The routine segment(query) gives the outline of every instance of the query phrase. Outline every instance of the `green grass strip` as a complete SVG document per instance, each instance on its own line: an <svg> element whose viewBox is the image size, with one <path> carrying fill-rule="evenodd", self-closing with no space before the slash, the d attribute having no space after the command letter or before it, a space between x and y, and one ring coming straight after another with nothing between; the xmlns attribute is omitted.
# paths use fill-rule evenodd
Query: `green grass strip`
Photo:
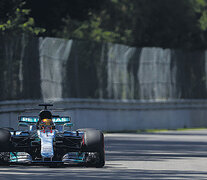
<svg viewBox="0 0 207 180"><path fill-rule="evenodd" d="M161 132L176 131L186 131L190 130L188 131L193 130L207 130L207 128L203 127L199 128L186 128L170 129L147 129L141 130L143 129L139 130L122 130L118 131L120 130L116 131L104 131L104 133L157 133Z"/></svg>

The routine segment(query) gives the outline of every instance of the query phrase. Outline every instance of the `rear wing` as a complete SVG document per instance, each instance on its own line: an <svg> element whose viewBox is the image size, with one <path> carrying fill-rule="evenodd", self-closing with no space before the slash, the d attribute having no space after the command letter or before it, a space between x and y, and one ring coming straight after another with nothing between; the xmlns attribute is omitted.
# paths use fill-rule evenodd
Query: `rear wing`
<svg viewBox="0 0 207 180"><path fill-rule="evenodd" d="M19 116L19 123L22 123L35 124L38 122L39 118L38 116ZM53 117L52 119L53 123L58 124L62 124L69 123L71 122L71 118L69 117L64 116L60 117L59 116L57 117Z"/></svg>

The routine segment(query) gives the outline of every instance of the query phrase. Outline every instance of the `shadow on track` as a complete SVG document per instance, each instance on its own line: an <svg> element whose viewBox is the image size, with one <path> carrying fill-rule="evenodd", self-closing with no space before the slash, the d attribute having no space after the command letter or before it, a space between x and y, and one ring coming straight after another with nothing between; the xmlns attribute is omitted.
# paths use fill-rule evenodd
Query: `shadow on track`
<svg viewBox="0 0 207 180"><path fill-rule="evenodd" d="M90 180L95 179L110 179L112 180L123 179L168 179L172 178L179 179L205 179L203 178L207 176L207 173L196 171L170 171L148 170L135 170L121 169L113 171L110 171L106 172L107 167L102 169L96 169L94 172L90 169L84 169L86 168L78 169L68 168L60 171L57 169L52 170L54 171L47 171L49 170L45 168L43 169L37 169L36 173L34 170L27 170L19 168L15 168L11 169L8 172L6 169L2 170L0 170L0 179L4 180L5 179L19 180L32 178L33 179L43 179L47 180L60 179L74 179L72 180L81 179L86 179Z"/></svg>
<svg viewBox="0 0 207 180"><path fill-rule="evenodd" d="M168 138L163 138L159 140L160 133L153 134L146 134L143 139L142 133L139 138L139 134L134 134L134 137L131 139L127 137L120 135L120 137L113 136L106 139L107 160L110 161L161 161L167 159L178 159L188 157L188 158L193 157L207 157L207 137L205 141L191 140L190 135L185 137L185 139L180 138L179 140L176 140L176 137L172 139L172 138L168 139ZM149 135L156 138L148 138ZM162 136L166 137L165 134Z"/></svg>

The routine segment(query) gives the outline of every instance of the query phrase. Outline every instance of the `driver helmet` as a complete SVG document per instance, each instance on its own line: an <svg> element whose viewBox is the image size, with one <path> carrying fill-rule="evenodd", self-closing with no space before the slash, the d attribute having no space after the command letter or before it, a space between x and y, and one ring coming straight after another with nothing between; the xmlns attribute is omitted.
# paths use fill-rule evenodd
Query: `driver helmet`
<svg viewBox="0 0 207 180"><path fill-rule="evenodd" d="M48 129L52 129L54 128L54 124L52 120L52 113L49 111L44 111L46 110L42 111L41 111L39 115L39 120L37 125L38 127L38 129L42 129L46 130Z"/></svg>

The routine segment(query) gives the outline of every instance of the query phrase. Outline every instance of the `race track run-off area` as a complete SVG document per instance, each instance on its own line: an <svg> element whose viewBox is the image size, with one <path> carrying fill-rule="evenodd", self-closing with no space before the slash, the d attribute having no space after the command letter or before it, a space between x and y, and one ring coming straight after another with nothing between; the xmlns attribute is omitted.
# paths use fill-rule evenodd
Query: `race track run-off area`
<svg viewBox="0 0 207 180"><path fill-rule="evenodd" d="M106 164L104 168L90 168L75 166L54 168L39 166L12 166L8 167L4 166L0 166L0 180L9 179L49 179L47 180L56 179L56 180L63 179L89 179L87 180L96 179L145 179L207 179L207 130L192 130L190 131L172 131L156 133L130 134L105 134L106 160Z"/></svg>

